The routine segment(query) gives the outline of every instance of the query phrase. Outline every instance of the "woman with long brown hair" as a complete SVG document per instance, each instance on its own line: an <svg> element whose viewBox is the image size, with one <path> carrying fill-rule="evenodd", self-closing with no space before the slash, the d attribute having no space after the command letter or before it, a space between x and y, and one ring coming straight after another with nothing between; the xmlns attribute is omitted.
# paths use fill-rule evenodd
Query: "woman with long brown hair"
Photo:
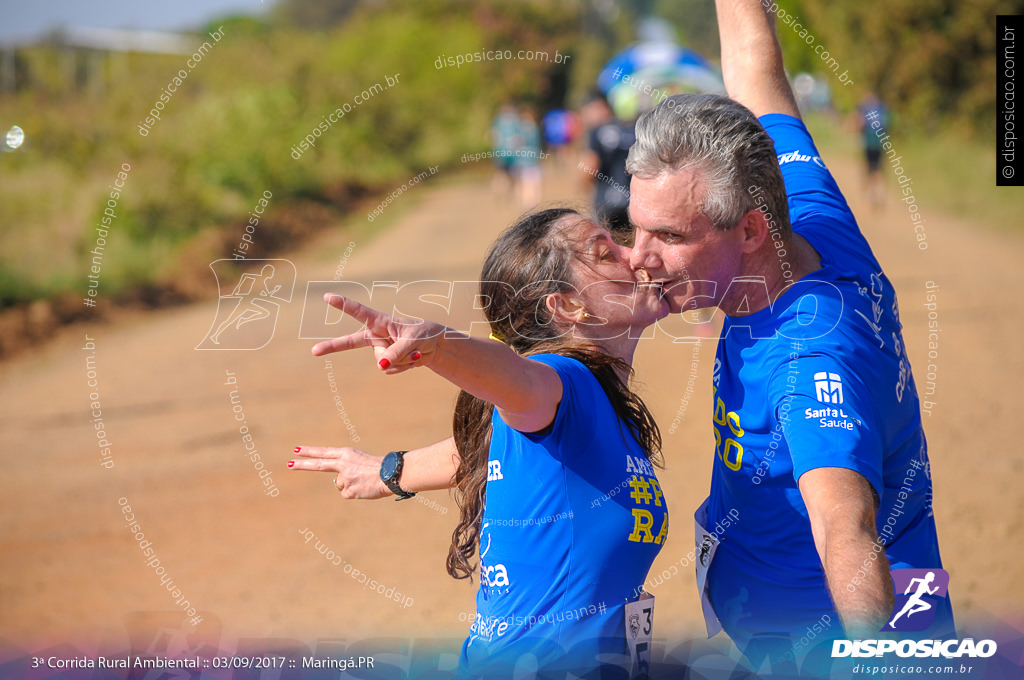
<svg viewBox="0 0 1024 680"><path fill-rule="evenodd" d="M292 469L339 472L335 483L346 497L377 498L393 493L406 498L416 490L454 486L461 513L447 558L447 571L455 578L471 577L478 556L480 575L476 619L461 652L460 670L463 675L507 675L525 655L533 655L539 667L598 678L614 665L630 667L638 654L627 641L650 634L651 609L635 606L649 568L668 535L667 507L652 465L660 463L661 435L644 403L629 387L633 354L642 330L668 313L659 287L637 280L629 265L629 250L616 244L608 231L572 209L551 209L528 215L500 235L486 260L479 280L493 339L471 338L440 325L385 315L337 295L326 301L367 326L362 331L315 345L314 355L372 346L380 368L390 374L424 366L461 387L453 422L454 453L445 442L414 452L392 452L382 460L353 449L298 447Z"/></svg>

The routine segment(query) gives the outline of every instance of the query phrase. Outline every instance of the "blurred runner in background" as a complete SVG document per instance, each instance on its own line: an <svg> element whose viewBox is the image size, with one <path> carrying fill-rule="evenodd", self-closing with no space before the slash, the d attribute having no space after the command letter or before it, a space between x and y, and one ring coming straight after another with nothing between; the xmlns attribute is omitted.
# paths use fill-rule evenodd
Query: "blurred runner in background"
<svg viewBox="0 0 1024 680"><path fill-rule="evenodd" d="M882 149L882 140L889 123L887 111L883 104L873 92L868 92L858 107L859 119L859 127L861 134L866 166L865 183L865 188L868 200L874 210L878 210L882 208L885 196L883 181L880 172Z"/></svg>
<svg viewBox="0 0 1024 680"><path fill-rule="evenodd" d="M496 173L492 182L492 187L495 192L507 197L511 196L516 189L516 179L514 171L515 159L515 151L521 146L520 121L515 108L511 102L506 101L502 106L491 127L491 133Z"/></svg>
<svg viewBox="0 0 1024 680"><path fill-rule="evenodd" d="M528 106L521 106L519 113L519 146L516 150L513 165L513 171L516 177L520 207L523 211L527 211L540 203L542 192L542 177L540 164L542 151L541 142L541 134L533 110Z"/></svg>
<svg viewBox="0 0 1024 680"><path fill-rule="evenodd" d="M629 192L629 176L626 172L625 163L629 150L635 140L634 123L620 120L615 117L606 99L597 93L587 105L587 116L594 124L588 135L588 150L582 163L588 182L594 186L593 208L596 215L607 227L619 236L627 237L632 231L628 214Z"/></svg>
<svg viewBox="0 0 1024 680"><path fill-rule="evenodd" d="M572 145L578 134L580 124L577 115L573 112L562 109L553 109L546 114L542 120L545 141L548 147L555 154L555 158L561 168L567 167L573 163L572 152Z"/></svg>

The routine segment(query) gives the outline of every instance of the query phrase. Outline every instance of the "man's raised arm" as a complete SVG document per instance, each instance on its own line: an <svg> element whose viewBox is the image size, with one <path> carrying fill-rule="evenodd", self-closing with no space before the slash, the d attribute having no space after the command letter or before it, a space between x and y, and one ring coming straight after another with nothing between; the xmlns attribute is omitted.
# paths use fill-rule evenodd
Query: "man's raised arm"
<svg viewBox="0 0 1024 680"><path fill-rule="evenodd" d="M721 61L724 81L728 95L751 110L757 116L778 113L799 117L799 111L791 88L785 74L781 51L775 30L775 15L767 13L764 5L758 0L715 0L721 45Z"/></svg>

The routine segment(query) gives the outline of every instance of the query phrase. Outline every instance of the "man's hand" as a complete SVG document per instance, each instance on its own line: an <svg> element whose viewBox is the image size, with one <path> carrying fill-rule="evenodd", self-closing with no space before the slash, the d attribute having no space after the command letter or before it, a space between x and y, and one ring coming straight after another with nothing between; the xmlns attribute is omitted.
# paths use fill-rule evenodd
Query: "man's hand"
<svg viewBox="0 0 1024 680"><path fill-rule="evenodd" d="M799 478L799 488L807 508L816 547L821 558L831 596L849 638L875 637L893 611L894 599L888 561L882 547L878 544L875 520L876 504L871 485L863 476L853 470L825 467L806 472Z"/></svg>
<svg viewBox="0 0 1024 680"><path fill-rule="evenodd" d="M799 117L799 111L791 88L786 77L780 48L775 30L776 15L767 13L763 4L758 0L715 0L720 37L723 78L728 96L749 108L757 117L774 112Z"/></svg>

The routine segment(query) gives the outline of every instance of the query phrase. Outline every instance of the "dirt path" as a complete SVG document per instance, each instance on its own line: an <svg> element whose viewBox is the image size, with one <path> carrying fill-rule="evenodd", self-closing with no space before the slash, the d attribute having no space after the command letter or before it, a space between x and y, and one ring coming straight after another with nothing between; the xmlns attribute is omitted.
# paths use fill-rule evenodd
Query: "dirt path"
<svg viewBox="0 0 1024 680"><path fill-rule="evenodd" d="M297 339L305 281L331 279L351 238L341 229L289 258L299 271L295 301L283 307L272 342L260 351L195 351L215 316L215 302L142 315L116 323L69 330L40 350L0 367L0 450L4 459L0 586L0 637L32 651L54 643L96 644L124 640L126 629L182 628L180 599L198 610L207 639L278 638L463 637L474 608L474 586L448 578L443 567L456 507L445 493L424 494L422 502L341 502L327 476L289 473L284 466L296 444L352 444L379 453L447 437L455 390L425 371L387 379L362 355L335 357L330 366L309 354L310 340ZM933 414L925 417L934 469L936 517L955 604L961 618L990 613L1019 616L1021 575L1024 462L1011 441L1011 426L1024 401L1015 388L1024 358L1010 350L1024 329L1016 300L1024 245L1015 239L925 210L928 251L917 249L910 220L901 203L874 217L855 198L859 184L851 162L831 162L900 297L908 347L920 391L924 391L929 363L934 364ZM343 271L345 280L475 279L487 244L519 211L490 192L485 179L442 175L399 198L375 224L394 225L374 240L358 237ZM670 539L651 573L658 573L691 550L690 514L706 493L710 474L709 382L713 343L675 346L663 336L645 343L638 355L637 371L666 439L668 469L660 475L675 518ZM700 616L692 574L683 573L657 588L660 635L695 632ZM939 349L929 362L924 308L927 280L938 284ZM267 496L235 421L238 404L278 495ZM573 171L548 180L544 199L581 195ZM96 392L113 468L104 468L91 414L91 392ZM347 564L399 594L406 607L364 588ZM128 503L153 553L147 559L126 526L122 503ZM690 361L701 363L694 393L682 409ZM333 399L328 375L335 379L345 416ZM316 549L335 552L337 566ZM178 595L160 582L173 579Z"/></svg>

